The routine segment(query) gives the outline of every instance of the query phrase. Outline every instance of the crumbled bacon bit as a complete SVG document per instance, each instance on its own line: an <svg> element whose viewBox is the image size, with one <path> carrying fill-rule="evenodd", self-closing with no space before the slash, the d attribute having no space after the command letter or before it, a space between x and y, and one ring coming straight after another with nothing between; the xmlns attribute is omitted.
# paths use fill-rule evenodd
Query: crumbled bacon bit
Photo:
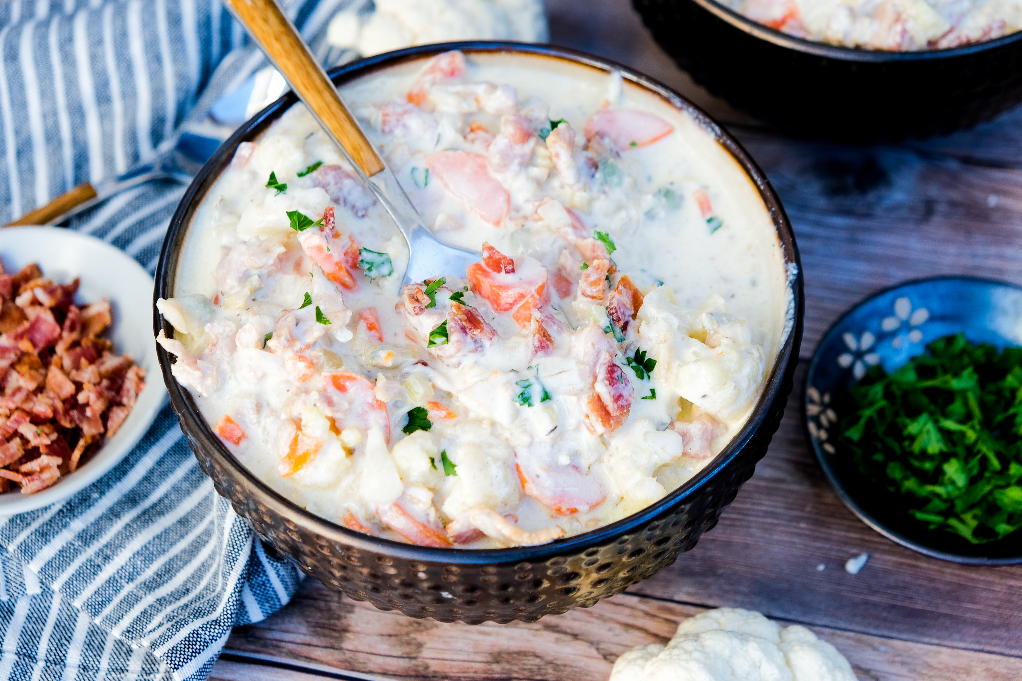
<svg viewBox="0 0 1022 681"><path fill-rule="evenodd" d="M64 286L45 279L37 265L30 265L14 275L0 273L0 410L0 492L11 490L11 483L17 483L25 494L38 492L54 484L61 476L75 470L87 455L122 426L144 385L144 371L130 359L112 353L112 342L98 336L112 324L111 305L106 299L81 309L73 301L79 285L78 279Z"/></svg>

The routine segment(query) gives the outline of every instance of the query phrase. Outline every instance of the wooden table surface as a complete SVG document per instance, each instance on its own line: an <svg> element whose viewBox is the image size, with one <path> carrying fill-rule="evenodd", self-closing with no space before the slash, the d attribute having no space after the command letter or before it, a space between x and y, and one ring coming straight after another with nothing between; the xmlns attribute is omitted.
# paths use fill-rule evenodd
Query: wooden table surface
<svg viewBox="0 0 1022 681"><path fill-rule="evenodd" d="M800 246L806 284L806 324L798 376L785 417L767 455L713 530L671 567L611 599L531 624L469 626L416 620L351 601L308 578L292 602L262 623L235 629L211 677L219 680L384 678L605 680L615 659L633 646L667 640L681 618L720 606L751 608L783 621L806 624L848 657L861 680L1022 680L1022 566L983 568L957 566L918 555L875 534L840 504L806 448L798 409L805 366L825 328L844 310L869 293L902 280L936 274L974 274L1022 283L1022 108L978 128L947 137L887 146L855 147L787 139L759 125L699 88L654 44L627 0L547 0L553 42L611 58L657 78L696 102L730 129L765 171L788 211ZM844 571L845 560L864 552L870 557L856 576Z"/></svg>

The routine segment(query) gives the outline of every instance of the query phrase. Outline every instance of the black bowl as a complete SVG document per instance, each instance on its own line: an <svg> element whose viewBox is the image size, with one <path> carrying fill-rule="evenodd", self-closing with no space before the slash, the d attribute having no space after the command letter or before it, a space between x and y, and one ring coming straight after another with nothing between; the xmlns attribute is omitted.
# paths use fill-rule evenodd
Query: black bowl
<svg viewBox="0 0 1022 681"><path fill-rule="evenodd" d="M226 449L199 412L190 394L176 382L170 371L172 360L161 347L157 351L179 423L203 470L240 515L248 519L259 536L278 551L291 557L306 572L355 600L368 600L379 609L397 609L410 616L472 623L530 621L577 606L588 607L673 563L679 553L693 548L702 533L712 528L763 455L780 421L791 386L801 340L803 320L803 284L794 234L778 199L762 172L732 138L689 102L663 86L615 64L566 50L532 45L496 43L455 43L418 47L375 57L332 71L331 78L338 85L376 71L452 49L473 53L519 54L570 62L605 73L618 68L627 80L640 85L693 116L743 167L769 209L786 262L800 273L789 282L793 298L793 324L750 420L733 441L693 479L649 508L609 526L541 546L490 550L440 549L421 547L357 533L303 510L262 483ZM289 93L247 122L216 153L194 179L172 219L160 256L154 298L173 296L179 251L195 210L243 141L254 139L298 100ZM173 336L173 328L154 310L154 332Z"/></svg>
<svg viewBox="0 0 1022 681"><path fill-rule="evenodd" d="M806 436L820 464L844 504L867 525L893 541L929 556L959 563L985 565L1022 563L1022 530L993 543L975 545L948 531L928 529L928 525L910 516L903 500L869 483L841 445L833 426L849 411L849 389L871 365L879 364L890 373L924 350L928 343L945 336L962 333L973 343L991 343L999 348L1022 345L1022 287L997 281L965 277L940 277L907 282L877 293L850 309L828 330L815 353L807 373L803 410Z"/></svg>
<svg viewBox="0 0 1022 681"><path fill-rule="evenodd" d="M759 119L798 135L863 142L884 141L949 133L957 129L970 127L1022 102L1022 32L956 48L907 52L860 50L796 38L742 16L712 0L632 0L655 39L695 80L712 92Z"/></svg>

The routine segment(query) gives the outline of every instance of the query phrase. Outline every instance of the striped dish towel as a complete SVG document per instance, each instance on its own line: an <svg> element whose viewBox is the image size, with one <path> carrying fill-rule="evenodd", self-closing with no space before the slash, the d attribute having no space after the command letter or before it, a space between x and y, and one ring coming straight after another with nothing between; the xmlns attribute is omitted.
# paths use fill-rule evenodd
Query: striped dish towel
<svg viewBox="0 0 1022 681"><path fill-rule="evenodd" d="M105 477L65 502L0 521L0 681L75 679L206 679L233 626L260 621L289 601L302 577L293 565L268 551L205 478L187 447L169 406L165 406L150 430L131 454ZM217 0L41 0L0 3L0 225L84 181L96 182L120 174L149 157L199 102L197 110L265 63ZM102 238L127 252L152 273L171 216L185 189L178 184L155 182L127 191L75 218L69 227ZM283 3L318 55L323 56L327 21L352 0L295 0Z"/></svg>

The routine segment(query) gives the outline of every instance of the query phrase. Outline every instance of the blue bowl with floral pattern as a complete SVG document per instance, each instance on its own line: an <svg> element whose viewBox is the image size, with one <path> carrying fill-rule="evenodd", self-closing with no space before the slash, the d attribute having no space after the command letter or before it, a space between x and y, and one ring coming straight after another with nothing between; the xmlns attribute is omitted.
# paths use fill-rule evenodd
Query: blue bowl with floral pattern
<svg viewBox="0 0 1022 681"><path fill-rule="evenodd" d="M844 504L867 525L897 543L929 556L959 563L985 565L1022 563L1022 530L990 543L975 545L948 531L932 529L909 515L906 504L898 496L874 485L863 475L841 444L839 421L851 412L849 390L872 366L881 365L889 374L923 351L928 343L946 336L962 333L973 343L988 343L997 347L1022 346L1022 287L1004 282L970 277L937 277L906 282L871 295L841 316L824 335L816 350L807 373L803 401L803 412L806 436L824 472Z"/></svg>

